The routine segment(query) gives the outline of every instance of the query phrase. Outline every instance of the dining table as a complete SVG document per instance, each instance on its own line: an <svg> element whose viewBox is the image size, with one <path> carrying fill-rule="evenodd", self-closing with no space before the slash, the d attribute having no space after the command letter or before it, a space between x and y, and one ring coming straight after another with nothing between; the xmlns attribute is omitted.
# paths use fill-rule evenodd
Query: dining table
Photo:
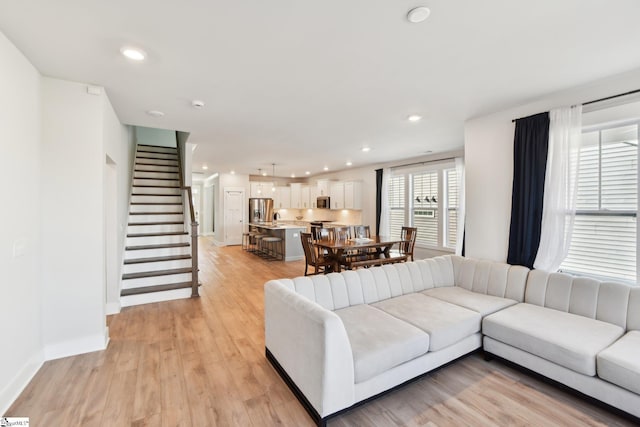
<svg viewBox="0 0 640 427"><path fill-rule="evenodd" d="M328 240L329 239L318 240L314 242L315 247L326 250L325 257L333 262L333 271L340 272L343 266L349 267L354 266L360 266L381 265L393 262L401 262L406 260L406 256L400 255L392 255L390 251L395 244L400 244L406 241L402 239L388 236L373 236L369 238L363 238Z"/></svg>

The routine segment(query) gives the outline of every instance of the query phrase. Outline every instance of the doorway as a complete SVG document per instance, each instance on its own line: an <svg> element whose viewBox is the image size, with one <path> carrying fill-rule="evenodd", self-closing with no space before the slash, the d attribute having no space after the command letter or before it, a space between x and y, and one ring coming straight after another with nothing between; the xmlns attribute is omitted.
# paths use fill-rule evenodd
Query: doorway
<svg viewBox="0 0 640 427"><path fill-rule="evenodd" d="M242 234L244 231L245 193L244 189L225 189L224 194L224 212L225 244L228 245L240 245L242 241Z"/></svg>

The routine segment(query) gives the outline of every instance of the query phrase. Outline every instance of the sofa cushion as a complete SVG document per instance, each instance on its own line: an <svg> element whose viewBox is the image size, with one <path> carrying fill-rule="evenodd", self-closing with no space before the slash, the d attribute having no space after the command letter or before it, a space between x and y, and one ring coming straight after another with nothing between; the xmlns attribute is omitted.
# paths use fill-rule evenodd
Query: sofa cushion
<svg viewBox="0 0 640 427"><path fill-rule="evenodd" d="M354 362L355 383L362 382L405 362L406 362L428 352L430 339L426 333L411 325L369 305L357 305L337 310L333 312L341 318L351 345Z"/></svg>
<svg viewBox="0 0 640 427"><path fill-rule="evenodd" d="M504 298L473 292L457 286L452 287L445 287L430 289L422 292L423 294L478 312L483 317L490 314L517 303L515 300Z"/></svg>
<svg viewBox="0 0 640 427"><path fill-rule="evenodd" d="M485 317L482 324L483 334L497 340L533 354L567 368L586 375L592 376L596 375L596 355L624 334L624 330L619 326L581 316L531 304L521 303L510 307Z"/></svg>
<svg viewBox="0 0 640 427"><path fill-rule="evenodd" d="M603 379L633 392L640 394L640 331L630 331L612 345L598 354L597 359L597 368L598 376Z"/></svg>
<svg viewBox="0 0 640 427"><path fill-rule="evenodd" d="M438 299L427 296L421 293L414 293L378 302L372 305L429 333L430 341L429 351L436 351L444 348L480 331L481 317L478 313Z"/></svg>

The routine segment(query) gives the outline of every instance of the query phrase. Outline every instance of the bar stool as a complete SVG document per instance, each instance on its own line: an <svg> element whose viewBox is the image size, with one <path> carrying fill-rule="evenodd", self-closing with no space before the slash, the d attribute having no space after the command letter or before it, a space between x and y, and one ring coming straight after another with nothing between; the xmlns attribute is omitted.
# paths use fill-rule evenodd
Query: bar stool
<svg viewBox="0 0 640 427"><path fill-rule="evenodd" d="M250 250L254 253L260 254L262 251L262 239L267 236L266 234L256 233L251 237L253 240L254 246L252 250Z"/></svg>
<svg viewBox="0 0 640 427"><path fill-rule="evenodd" d="M244 232L242 236L242 249L246 251L250 250L251 243L251 239L253 232Z"/></svg>
<svg viewBox="0 0 640 427"><path fill-rule="evenodd" d="M284 259L283 240L281 237L271 236L267 236L262 239L262 252L267 256L273 259Z"/></svg>

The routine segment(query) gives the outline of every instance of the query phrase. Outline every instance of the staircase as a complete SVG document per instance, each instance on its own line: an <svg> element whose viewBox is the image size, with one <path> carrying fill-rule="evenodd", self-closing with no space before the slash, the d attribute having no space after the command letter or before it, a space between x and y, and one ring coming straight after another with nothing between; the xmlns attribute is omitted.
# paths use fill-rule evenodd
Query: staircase
<svg viewBox="0 0 640 427"><path fill-rule="evenodd" d="M144 145L137 145L126 238L121 291L121 307L196 296L198 285L194 286L194 276L197 281L197 258L192 260L192 244L197 245L197 234L191 244L189 234L185 230L185 209L184 202L190 202L190 191L187 192L186 200L182 198L183 189L181 177L182 171L178 149L174 148Z"/></svg>

